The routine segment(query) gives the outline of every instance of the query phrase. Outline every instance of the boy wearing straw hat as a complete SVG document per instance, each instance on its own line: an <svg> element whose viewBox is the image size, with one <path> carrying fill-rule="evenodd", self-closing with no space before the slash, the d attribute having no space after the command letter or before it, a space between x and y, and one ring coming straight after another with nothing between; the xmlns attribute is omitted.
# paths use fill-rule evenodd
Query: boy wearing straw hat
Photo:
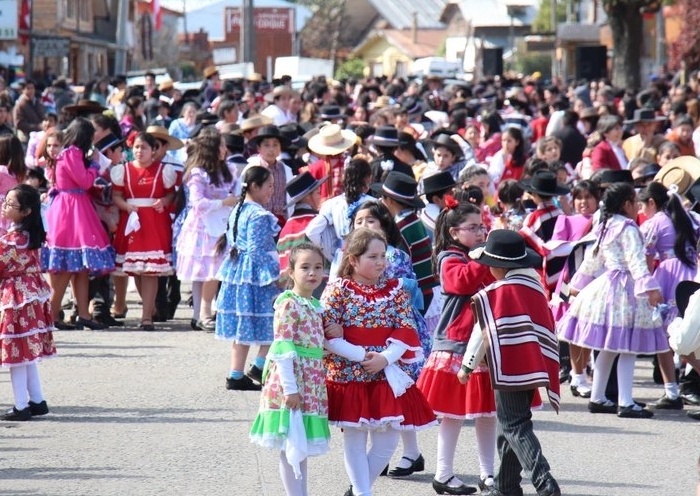
<svg viewBox="0 0 700 496"><path fill-rule="evenodd" d="M322 202L329 198L337 196L343 193L343 175L346 152L358 141L355 133L349 130L344 130L337 124L328 124L320 129L318 133L311 137L308 142L308 149L321 158L308 166L308 171L317 181L326 178L330 179L322 185L320 191Z"/></svg>
<svg viewBox="0 0 700 496"><path fill-rule="evenodd" d="M472 297L472 304L481 332L472 332L458 377L463 384L467 382L471 373L483 359L487 361L496 398L498 447L501 464L494 480L494 488L484 494L491 496L507 496L522 495L521 470L529 474L539 496L561 496L561 490L553 476L538 439L533 430L531 405L538 387L545 387L552 407L558 412L560 399L558 343L546 293L534 268L541 264L540 255L527 248L522 236L511 230L493 230L484 244L471 250L469 256L474 262L488 266L496 281Z"/></svg>

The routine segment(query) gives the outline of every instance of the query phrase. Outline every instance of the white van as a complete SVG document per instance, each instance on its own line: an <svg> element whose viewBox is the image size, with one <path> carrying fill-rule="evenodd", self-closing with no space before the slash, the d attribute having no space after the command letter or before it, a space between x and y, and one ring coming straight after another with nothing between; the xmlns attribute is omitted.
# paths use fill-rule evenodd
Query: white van
<svg viewBox="0 0 700 496"><path fill-rule="evenodd" d="M446 78L457 78L462 72L461 61L448 61L447 59L440 57L427 57L425 58L420 58L413 61L410 74L417 77L423 77L431 75Z"/></svg>

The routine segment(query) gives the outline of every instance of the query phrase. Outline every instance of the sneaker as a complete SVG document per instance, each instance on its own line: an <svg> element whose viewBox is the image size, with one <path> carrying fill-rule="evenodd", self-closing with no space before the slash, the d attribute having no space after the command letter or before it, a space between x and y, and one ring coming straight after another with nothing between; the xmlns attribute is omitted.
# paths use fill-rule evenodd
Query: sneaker
<svg viewBox="0 0 700 496"><path fill-rule="evenodd" d="M262 388L262 386L252 381L249 377L244 375L241 379L235 379L227 376L226 383L226 389L230 390L249 391L260 391Z"/></svg>
<svg viewBox="0 0 700 496"><path fill-rule="evenodd" d="M9 421L27 421L31 419L32 415L29 407L19 410L14 406L5 412L0 418L0 420Z"/></svg>
<svg viewBox="0 0 700 496"><path fill-rule="evenodd" d="M650 405L651 408L658 409L679 410L683 410L683 401L679 396L675 399L670 399L665 393L660 399Z"/></svg>
<svg viewBox="0 0 700 496"><path fill-rule="evenodd" d="M39 403L35 403L29 400L29 408L32 416L39 416L44 415L49 413L49 409L45 400Z"/></svg>
<svg viewBox="0 0 700 496"><path fill-rule="evenodd" d="M255 365L252 365L246 373L247 376L257 382L262 384L262 380L263 370L259 368Z"/></svg>
<svg viewBox="0 0 700 496"><path fill-rule="evenodd" d="M619 407L618 409L617 416L621 418L628 418L647 419L653 417L653 412L644 408L642 408L635 404L635 405L624 407Z"/></svg>

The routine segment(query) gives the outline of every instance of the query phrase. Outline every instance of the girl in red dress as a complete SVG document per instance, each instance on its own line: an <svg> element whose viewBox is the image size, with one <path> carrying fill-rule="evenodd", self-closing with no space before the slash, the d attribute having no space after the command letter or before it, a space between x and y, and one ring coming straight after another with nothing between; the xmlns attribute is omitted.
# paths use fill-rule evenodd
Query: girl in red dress
<svg viewBox="0 0 700 496"><path fill-rule="evenodd" d="M2 217L11 223L9 229L0 239L0 303L2 310L0 314L0 366L9 368L15 405L2 416L2 420L25 421L32 417L49 413L43 394L37 364L40 359L54 355L55 351L52 334L53 322L50 300L51 290L42 273L39 250L45 239L45 234L40 212L40 198L38 192L28 185L21 184L10 190L2 202Z"/></svg>
<svg viewBox="0 0 700 496"><path fill-rule="evenodd" d="M409 364L422 359L422 351L411 307L411 297L403 287L400 279L387 279L383 277L386 264L386 241L382 233L365 228L357 228L348 237L339 271L339 278L328 284L321 299L326 309L324 316L327 337L332 323L342 326L344 339L328 339L324 346L333 353L323 359L326 366L329 409L328 417L329 423L342 427L346 469L352 485L346 496L370 495L372 486L389 461L397 446L400 432L404 430L413 431L435 425L435 417L424 397L407 374ZM371 442L368 450L367 443L369 436Z"/></svg>
<svg viewBox="0 0 700 496"><path fill-rule="evenodd" d="M113 202L121 211L120 218L114 241L117 254L116 263L118 273L134 276L136 285L143 302L141 329L149 331L154 330L153 317L158 286L158 276L170 275L173 271L171 258L172 234L172 226L168 207L174 199L177 176L176 170L170 165L154 161L154 149L157 144L156 138L146 133L140 133L134 140L133 152L135 157L133 162L118 165L111 169L111 177L114 187ZM134 229L136 219L138 219L138 229Z"/></svg>

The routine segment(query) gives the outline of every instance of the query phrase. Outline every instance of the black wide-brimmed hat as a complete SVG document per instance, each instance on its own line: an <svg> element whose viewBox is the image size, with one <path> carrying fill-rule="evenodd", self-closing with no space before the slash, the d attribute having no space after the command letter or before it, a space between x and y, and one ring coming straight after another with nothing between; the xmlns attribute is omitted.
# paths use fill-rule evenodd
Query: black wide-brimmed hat
<svg viewBox="0 0 700 496"><path fill-rule="evenodd" d="M391 147L398 147L400 144L399 136L398 135L398 130L393 126L381 126L376 129L374 136L370 139L371 143L376 146Z"/></svg>
<svg viewBox="0 0 700 496"><path fill-rule="evenodd" d="M288 204L288 206L296 203L322 185L328 178L327 176L319 180L315 178L308 172L303 172L290 180L285 187L287 193L290 197Z"/></svg>
<svg viewBox="0 0 700 496"><path fill-rule="evenodd" d="M634 184L634 180L630 170L619 170L603 169L593 174L591 178L594 182L598 183L601 188L606 188L615 183L623 183Z"/></svg>
<svg viewBox="0 0 700 496"><path fill-rule="evenodd" d="M99 103L95 101L86 99L81 99L75 104L63 106L63 110L69 113L74 114L81 116L88 115L97 114L101 113L107 109Z"/></svg>
<svg viewBox="0 0 700 496"><path fill-rule="evenodd" d="M243 151L245 147L245 141L242 135L233 133L225 133L223 135L225 143L228 149L235 150Z"/></svg>
<svg viewBox="0 0 700 496"><path fill-rule="evenodd" d="M263 127L259 130L257 135L252 139L258 146L265 139L270 138L274 138L279 140L282 149L289 147L289 142L287 138L283 135L278 127L273 125L268 125Z"/></svg>
<svg viewBox="0 0 700 496"><path fill-rule="evenodd" d="M677 286L675 293L675 298L680 317L684 317L685 311L688 305L690 297L700 288L700 283L693 281L681 281Z"/></svg>
<svg viewBox="0 0 700 496"><path fill-rule="evenodd" d="M346 117L342 113L340 107L336 105L325 105L320 107L318 117L324 120L333 120L342 118Z"/></svg>
<svg viewBox="0 0 700 496"><path fill-rule="evenodd" d="M518 232L505 229L500 229L491 231L485 243L477 246L469 251L469 257L476 262L491 267L512 269L517 268L531 268L540 267L542 263L542 258L534 250L527 248L524 238Z"/></svg>
<svg viewBox="0 0 700 496"><path fill-rule="evenodd" d="M447 171L440 171L440 172L423 178L423 191L427 199L432 195L455 187L456 183L451 173Z"/></svg>
<svg viewBox="0 0 700 496"><path fill-rule="evenodd" d="M372 189L377 195L389 197L402 204L418 209L425 208L425 203L417 196L417 183L415 179L406 174L396 171L390 171L385 179L384 183L376 183L372 185Z"/></svg>
<svg viewBox="0 0 700 496"><path fill-rule="evenodd" d="M667 119L664 117L657 117L653 109L645 108L641 108L635 110L633 114L633 118L628 120L624 120L624 124L633 124L645 122L659 122Z"/></svg>
<svg viewBox="0 0 700 496"><path fill-rule="evenodd" d="M446 148L452 152L455 156L455 162L462 157L462 150L460 146L453 140L449 134L442 132L433 135L433 138L428 141L434 149L438 147L442 147Z"/></svg>
<svg viewBox="0 0 700 496"><path fill-rule="evenodd" d="M287 149L292 150L298 150L307 147L308 141L302 136L303 132L303 129L301 129L301 134L299 125L295 123L290 123L278 127L281 133L288 141L288 145Z"/></svg>
<svg viewBox="0 0 700 496"><path fill-rule="evenodd" d="M533 174L532 178L523 180L521 182L522 187L527 191L539 194L545 196L557 196L569 194L569 189L563 185L557 182L557 178L555 174L548 170L539 170Z"/></svg>

